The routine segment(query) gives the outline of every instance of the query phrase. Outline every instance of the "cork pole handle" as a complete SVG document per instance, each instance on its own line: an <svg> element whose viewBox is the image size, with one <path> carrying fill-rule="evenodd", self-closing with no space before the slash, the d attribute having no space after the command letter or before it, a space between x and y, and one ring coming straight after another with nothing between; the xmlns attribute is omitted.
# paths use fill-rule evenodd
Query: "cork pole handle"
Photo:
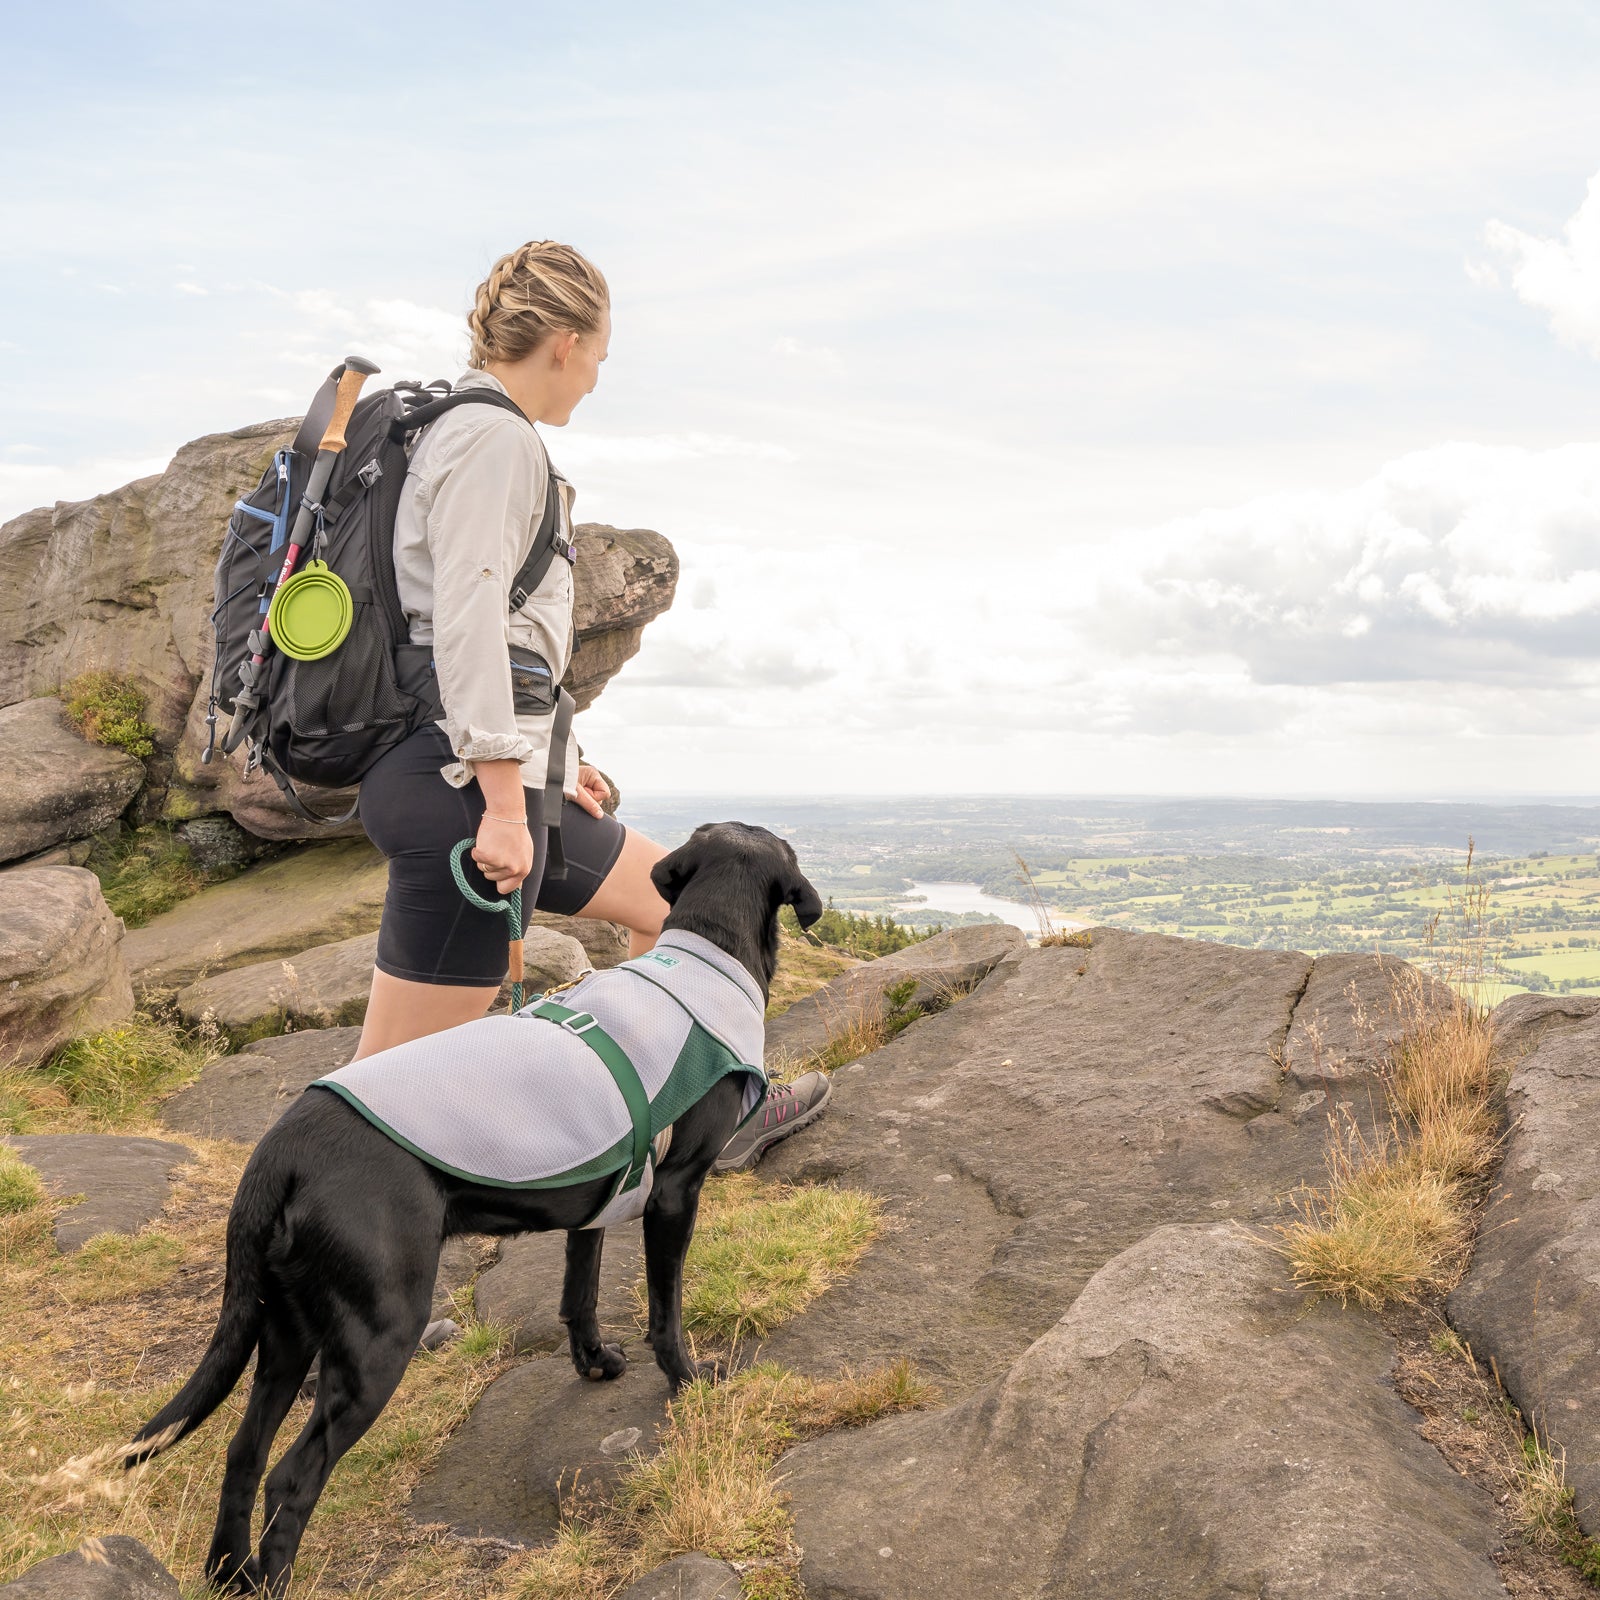
<svg viewBox="0 0 1600 1600"><path fill-rule="evenodd" d="M319 453L337 454L346 448L346 429L356 405L366 378L380 370L376 365L361 358L352 356L346 358L343 372L337 384L334 410L318 447Z"/></svg>

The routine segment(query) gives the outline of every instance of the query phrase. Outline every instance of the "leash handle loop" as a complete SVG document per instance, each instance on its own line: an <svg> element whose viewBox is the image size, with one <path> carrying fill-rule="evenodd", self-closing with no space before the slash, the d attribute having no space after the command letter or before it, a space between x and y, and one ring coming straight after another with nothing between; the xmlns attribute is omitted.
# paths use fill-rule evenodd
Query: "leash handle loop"
<svg viewBox="0 0 1600 1600"><path fill-rule="evenodd" d="M524 1002L524 967L523 930L520 887L512 891L507 898L491 901L480 896L467 881L464 864L464 854L475 846L475 839L469 837L455 845L450 852L452 873L457 887L470 904L482 911L506 916L509 932L509 975L512 981L511 1010L520 1010Z"/></svg>

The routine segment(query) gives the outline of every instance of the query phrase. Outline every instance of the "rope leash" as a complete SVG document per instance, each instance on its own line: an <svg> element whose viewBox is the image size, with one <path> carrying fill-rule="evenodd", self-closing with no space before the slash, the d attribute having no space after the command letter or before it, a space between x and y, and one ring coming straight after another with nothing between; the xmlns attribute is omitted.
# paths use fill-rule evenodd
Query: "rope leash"
<svg viewBox="0 0 1600 1600"><path fill-rule="evenodd" d="M476 839L468 838L453 847L450 854L452 871L457 887L465 898L478 909L507 917L509 933L509 973L512 983L511 1010L520 1010L524 1003L523 986L524 968L523 931L520 887L512 891L508 898L492 901L484 899L468 884L463 863L463 855L474 847Z"/></svg>

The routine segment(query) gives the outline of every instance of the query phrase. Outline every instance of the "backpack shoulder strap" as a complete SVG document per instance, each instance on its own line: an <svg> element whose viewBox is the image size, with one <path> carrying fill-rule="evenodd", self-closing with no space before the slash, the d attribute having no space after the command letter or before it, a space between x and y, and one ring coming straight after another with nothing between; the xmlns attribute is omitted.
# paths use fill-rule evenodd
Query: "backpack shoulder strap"
<svg viewBox="0 0 1600 1600"><path fill-rule="evenodd" d="M520 611L542 581L557 554L571 564L576 560L576 545L562 533L559 489L543 440L528 423L545 462L547 473L547 490L542 518L528 554L511 581L508 603L510 612ZM410 410L391 424L391 435L400 439L425 427L459 405L468 403L493 404L529 421L512 398L496 389L476 386L458 390Z"/></svg>

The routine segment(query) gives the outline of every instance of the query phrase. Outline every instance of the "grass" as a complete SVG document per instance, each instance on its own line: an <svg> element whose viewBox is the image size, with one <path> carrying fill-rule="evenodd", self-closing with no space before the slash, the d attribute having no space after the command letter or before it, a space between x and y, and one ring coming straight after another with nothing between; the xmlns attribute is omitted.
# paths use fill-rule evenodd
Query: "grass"
<svg viewBox="0 0 1600 1600"><path fill-rule="evenodd" d="M120 832L113 841L98 840L86 863L99 879L108 907L131 928L138 928L204 888L206 877L194 864L188 847L165 827L150 825Z"/></svg>
<svg viewBox="0 0 1600 1600"><path fill-rule="evenodd" d="M709 1179L702 1194L698 1219L685 1270L684 1315L686 1328L728 1345L748 1335L760 1339L805 1309L837 1279L852 1268L883 1227L881 1200L860 1190L817 1186L779 1187L761 1183L752 1173L738 1172Z"/></svg>
<svg viewBox="0 0 1600 1600"><path fill-rule="evenodd" d="M1435 917L1433 970L1396 966L1391 1010L1399 1031L1385 1073L1389 1121L1368 1135L1350 1112L1334 1113L1325 1186L1298 1195L1293 1218L1278 1227L1282 1247L1298 1286L1372 1308L1450 1288L1470 1259L1473 1201L1498 1152L1498 1094L1501 1082L1488 1015L1475 996L1489 969L1487 930L1490 926L1488 886L1473 875L1469 848L1466 884ZM1437 937L1445 916L1451 920L1444 940Z"/></svg>
<svg viewBox="0 0 1600 1600"><path fill-rule="evenodd" d="M142 719L148 703L145 693L128 677L103 670L92 670L79 675L62 686L60 692L67 717L84 737L94 743L117 748L143 760L154 754L155 727Z"/></svg>
<svg viewBox="0 0 1600 1600"><path fill-rule="evenodd" d="M46 1200L45 1190L36 1172L22 1161L9 1147L0 1146L0 1218L12 1217L44 1204Z"/></svg>
<svg viewBox="0 0 1600 1600"><path fill-rule="evenodd" d="M150 1121L155 1101L192 1080L217 1052L214 1041L142 1012L126 1022L67 1043L40 1067L0 1067L0 1132L13 1133L107 1130Z"/></svg>
<svg viewBox="0 0 1600 1600"><path fill-rule="evenodd" d="M638 1458L608 1505L571 1515L552 1548L508 1561L495 1600L602 1600L632 1578L691 1550L740 1563L746 1595L773 1600L801 1600L789 1520L772 1473L781 1452L805 1437L928 1404L935 1392L902 1361L858 1376L849 1372L829 1381L805 1378L769 1363L756 1366L717 1386L699 1382L683 1390L670 1408L668 1427L656 1455Z"/></svg>

